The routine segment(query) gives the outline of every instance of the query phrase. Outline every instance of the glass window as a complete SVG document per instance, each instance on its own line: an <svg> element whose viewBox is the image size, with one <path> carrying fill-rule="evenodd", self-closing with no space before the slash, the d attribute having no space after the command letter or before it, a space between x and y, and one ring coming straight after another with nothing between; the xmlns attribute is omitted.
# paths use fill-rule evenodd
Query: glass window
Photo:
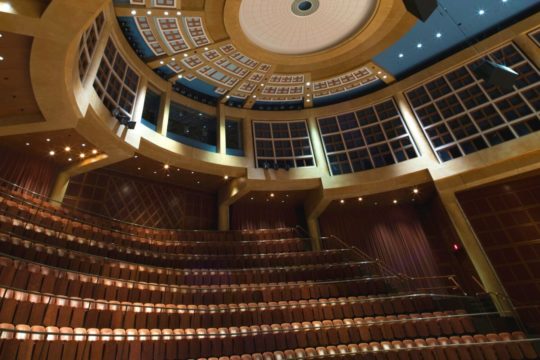
<svg viewBox="0 0 540 360"><path fill-rule="evenodd" d="M216 130L217 126L216 117L202 113L174 102L171 102L169 114L169 122L167 132L167 136L175 140L194 147L200 148L204 150L216 152L217 134Z"/></svg>
<svg viewBox="0 0 540 360"><path fill-rule="evenodd" d="M143 111L142 118L142 122L147 126L155 130L157 129L158 120L161 102L161 96L158 92L148 89L146 93Z"/></svg>

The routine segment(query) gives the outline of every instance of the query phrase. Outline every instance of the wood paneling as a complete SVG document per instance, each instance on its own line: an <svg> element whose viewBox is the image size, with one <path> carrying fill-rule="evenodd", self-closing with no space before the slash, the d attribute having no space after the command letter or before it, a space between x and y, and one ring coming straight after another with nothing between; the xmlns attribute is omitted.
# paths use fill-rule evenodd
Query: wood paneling
<svg viewBox="0 0 540 360"><path fill-rule="evenodd" d="M458 199L469 221L511 298L520 311L523 320L536 332L540 331L540 176L536 175L463 192L457 194Z"/></svg>
<svg viewBox="0 0 540 360"><path fill-rule="evenodd" d="M104 170L100 170L78 176L72 179L66 193L65 203L77 207L102 214L108 217L153 227L183 229L191 230L200 229L215 229L217 224L216 205L216 198L215 194L209 194L186 189L168 184L153 182L126 175Z"/></svg>

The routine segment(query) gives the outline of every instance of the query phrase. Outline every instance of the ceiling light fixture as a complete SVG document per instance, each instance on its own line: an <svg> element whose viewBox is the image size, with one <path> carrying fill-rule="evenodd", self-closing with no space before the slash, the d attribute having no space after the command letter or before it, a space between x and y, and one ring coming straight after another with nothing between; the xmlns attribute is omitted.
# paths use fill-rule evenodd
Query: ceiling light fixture
<svg viewBox="0 0 540 360"><path fill-rule="evenodd" d="M98 152L98 150L97 149L93 149L92 152L92 154L96 155Z"/></svg>
<svg viewBox="0 0 540 360"><path fill-rule="evenodd" d="M78 156L82 159L83 159L87 156L83 153L82 153Z"/></svg>
<svg viewBox="0 0 540 360"><path fill-rule="evenodd" d="M67 152L70 152L71 150L72 149L68 146L66 146L64 150Z"/></svg>
<svg viewBox="0 0 540 360"><path fill-rule="evenodd" d="M55 154L55 152L56 151L53 150L49 151L49 155L52 156L56 155Z"/></svg>
<svg viewBox="0 0 540 360"><path fill-rule="evenodd" d="M164 166L163 166L165 170L168 170L170 168L169 164L164 164Z"/></svg>

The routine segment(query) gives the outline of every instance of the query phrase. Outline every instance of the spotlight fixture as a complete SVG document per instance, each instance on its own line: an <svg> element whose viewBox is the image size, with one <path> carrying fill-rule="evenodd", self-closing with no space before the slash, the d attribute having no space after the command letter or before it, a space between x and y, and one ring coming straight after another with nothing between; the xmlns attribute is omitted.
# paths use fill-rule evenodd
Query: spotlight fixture
<svg viewBox="0 0 540 360"><path fill-rule="evenodd" d="M115 108L112 112L112 116L116 118L120 123L122 125L127 126L127 128L131 130L135 128L137 122L133 121L129 121L131 120L130 116L129 116L122 112L119 108Z"/></svg>
<svg viewBox="0 0 540 360"><path fill-rule="evenodd" d="M438 4L437 0L404 0L404 4L408 11L410 13L416 17L423 22L426 22L433 13L437 8Z"/></svg>
<svg viewBox="0 0 540 360"><path fill-rule="evenodd" d="M486 82L486 84L495 86L500 88L503 90L512 90L514 84L519 74L511 68L501 64L500 64L487 60L481 64L474 70L475 74Z"/></svg>

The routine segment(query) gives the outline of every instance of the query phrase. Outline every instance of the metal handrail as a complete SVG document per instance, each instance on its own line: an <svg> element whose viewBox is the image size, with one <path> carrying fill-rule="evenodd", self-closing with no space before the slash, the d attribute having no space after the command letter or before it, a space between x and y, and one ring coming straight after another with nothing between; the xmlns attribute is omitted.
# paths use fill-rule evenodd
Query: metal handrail
<svg viewBox="0 0 540 360"><path fill-rule="evenodd" d="M125 309L136 308L145 309L144 313L149 313L146 309L162 310L168 313L175 311L179 313L193 314L198 313L207 314L234 312L239 312L247 310L255 310L296 308L313 308L325 306L370 303L377 301L390 301L398 299L433 298L467 300L473 298L469 296L429 293L415 293L384 296L369 296L358 299L353 299L349 298L343 299L329 300L325 302L321 302L301 304L300 303L290 304L288 300L286 304L282 304L270 305L271 302L262 302L243 307L233 307L210 309L188 308L188 306L199 306L204 304L157 304L150 306L146 303L122 302L100 299L85 298L54 294L12 287L13 286L0 285L0 293L4 293L0 298L0 302L7 298L14 298L5 296L10 292L20 294L24 293L29 297L33 296L47 298L53 298L67 302L90 304L94 304L94 309L99 305L105 305L110 308L114 306L120 308L124 311L129 311ZM209 304L214 306L225 305L239 305L235 303L230 304ZM90 309L93 307L89 305L83 308ZM178 308L179 305L187 306L185 308ZM69 305L65 306L74 307Z"/></svg>
<svg viewBox="0 0 540 360"><path fill-rule="evenodd" d="M327 239L331 238L334 239L346 248L350 249L358 255L366 259L376 262L380 268L382 273L386 272L389 275L397 277L402 278L407 281L434 280L440 280L444 279L449 280L452 284L451 288L460 291L462 294L467 295L467 293L457 280L457 276L455 274L447 275L435 275L431 276L415 277L405 274L396 272L386 265L382 260L378 258L374 258L368 254L357 247L349 244L340 238L334 235L330 235L329 237L323 237L320 239ZM435 288L426 288L420 290L429 290Z"/></svg>
<svg viewBox="0 0 540 360"><path fill-rule="evenodd" d="M0 194L4 194L16 198L11 190L1 184L5 184L19 190L22 193L26 193L38 199L44 203L47 202L51 204L56 204L65 209L78 211L79 212L99 218L109 223L118 223L140 228L158 231L179 231L179 230L187 232L220 232L217 230L191 230L185 229L163 228L153 227L141 224L139 224L111 217L107 217L102 214L96 213L87 209L83 209L60 202L49 197L38 193L34 191L27 189L4 178L0 177ZM229 230L232 232L244 232L247 230ZM271 230L277 230L275 229L257 229L258 231ZM10 194L3 191L3 188L12 193ZM51 209L42 207L44 210L51 211ZM33 203L33 206L38 207L38 203ZM74 217L79 221L85 221L76 217ZM286 227L278 229L292 229L287 227Z"/></svg>
<svg viewBox="0 0 540 360"><path fill-rule="evenodd" d="M420 321L438 319L473 318L492 316L497 316L498 312L482 312L484 313L467 314L469 313L437 316L418 317L406 319L400 319L384 320L378 321L374 319L372 320L365 320L365 326L376 325L402 323L409 321ZM306 330L306 328L284 328L255 331L240 331L237 333L229 333L230 336L241 335L262 334L275 333L284 333L297 332L300 330ZM328 325L313 326L308 329L310 330L353 328L360 326L361 325L354 323L356 324ZM0 326L0 335L3 331L12 332L29 333L33 331L2 328ZM210 334L177 334L181 336L198 337L206 337ZM68 334L64 333L44 332L49 335L80 335L78 334ZM112 334L98 334L104 336L113 336ZM97 334L86 334L90 336L99 335ZM176 328L182 330L191 328ZM263 325L267 325L271 326L271 324L261 324ZM315 320L314 322L323 322ZM159 336L159 334L154 334L155 336ZM177 329L169 329L173 331Z"/></svg>
<svg viewBox="0 0 540 360"><path fill-rule="evenodd" d="M125 231L112 227L108 227L103 224L98 224L90 222L82 218L67 214L57 214L50 208L41 206L37 203L31 202L25 199L18 198L11 194L5 193L0 188L0 194L3 198L2 201L8 199L17 203L36 209L35 214L31 215L31 208L29 211L31 216L36 216L39 209L40 210L52 214L66 221L66 228L70 222L76 222L93 227L102 229L134 238L149 239L139 234ZM203 233L201 232L216 233L220 231L212 230L176 230L160 229L164 231L187 232ZM207 243L211 241L193 241L171 240L150 240L153 241L167 243L189 242L192 243ZM294 228L280 228L271 230L279 230L292 229ZM231 232L237 232L244 233L244 230L234 230ZM30 222L29 220L23 218L22 221ZM259 241L276 241L274 240L256 240ZM259 231L264 231L269 229L262 229ZM245 240L246 243L252 240ZM284 239L275 239L279 241Z"/></svg>

